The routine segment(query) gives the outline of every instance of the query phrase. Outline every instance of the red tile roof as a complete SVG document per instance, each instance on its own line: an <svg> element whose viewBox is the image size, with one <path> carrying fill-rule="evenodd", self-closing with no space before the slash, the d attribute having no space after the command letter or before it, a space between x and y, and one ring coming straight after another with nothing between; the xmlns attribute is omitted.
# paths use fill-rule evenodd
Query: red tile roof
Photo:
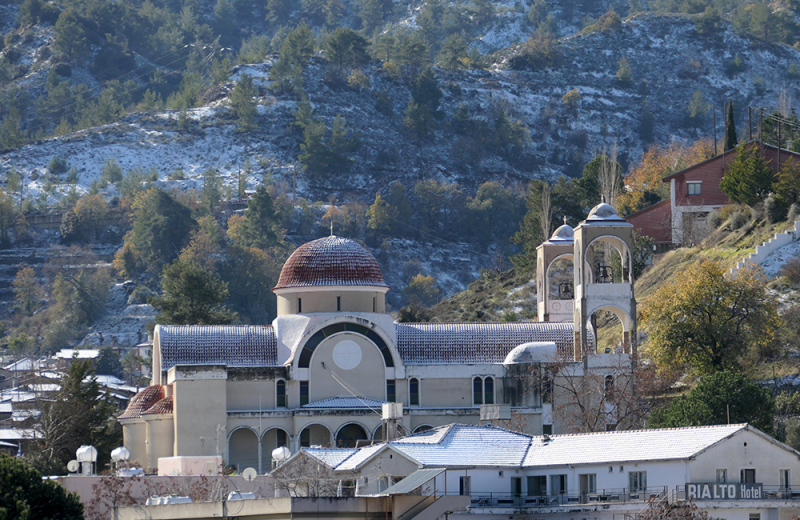
<svg viewBox="0 0 800 520"><path fill-rule="evenodd" d="M173 396L169 396L162 399L157 402L151 407L142 413L141 415L171 414L173 411Z"/></svg>
<svg viewBox="0 0 800 520"><path fill-rule="evenodd" d="M163 386L159 385L153 385L145 388L137 393L131 400L127 408L123 414L119 416L119 419L126 419L139 417L147 410L164 398L165 391Z"/></svg>
<svg viewBox="0 0 800 520"><path fill-rule="evenodd" d="M307 243L299 247L287 260L282 270L278 283L274 289L281 289L297 287L332 286L374 286L387 287L376 259L363 247L351 240L335 236L330 236Z"/></svg>

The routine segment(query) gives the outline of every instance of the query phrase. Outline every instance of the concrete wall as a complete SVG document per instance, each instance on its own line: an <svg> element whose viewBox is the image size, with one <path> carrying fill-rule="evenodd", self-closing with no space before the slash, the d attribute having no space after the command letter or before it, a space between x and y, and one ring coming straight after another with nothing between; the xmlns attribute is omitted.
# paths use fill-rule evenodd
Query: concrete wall
<svg viewBox="0 0 800 520"><path fill-rule="evenodd" d="M289 314L333 312L366 312L385 313L385 293L387 289L365 287L341 287L286 289L276 291L278 316Z"/></svg>
<svg viewBox="0 0 800 520"><path fill-rule="evenodd" d="M120 421L123 429L124 446L131 452L130 461L138 464L146 468L148 463L147 454L147 429L145 421L139 417L133 419L124 419Z"/></svg>
<svg viewBox="0 0 800 520"><path fill-rule="evenodd" d="M146 464L142 463L143 468L148 472L158 467L158 460L162 457L172 457L174 454L174 425L173 414L162 414L145 416L147 428L147 433Z"/></svg>
<svg viewBox="0 0 800 520"><path fill-rule="evenodd" d="M173 367L168 373L168 382L174 386L174 400L173 411L175 418L175 440L174 455L179 456L183 455L200 456L221 454L226 461L227 416L226 371L224 367Z"/></svg>
<svg viewBox="0 0 800 520"><path fill-rule="evenodd" d="M382 401L386 399L386 391L385 362L379 349L367 338L359 334L344 332L325 338L315 349L309 365L309 385L310 403L337 396L348 397L355 395L377 399ZM343 345L348 345L350 349L354 349L359 355L346 358L337 358ZM336 378L344 382L346 386L339 383Z"/></svg>

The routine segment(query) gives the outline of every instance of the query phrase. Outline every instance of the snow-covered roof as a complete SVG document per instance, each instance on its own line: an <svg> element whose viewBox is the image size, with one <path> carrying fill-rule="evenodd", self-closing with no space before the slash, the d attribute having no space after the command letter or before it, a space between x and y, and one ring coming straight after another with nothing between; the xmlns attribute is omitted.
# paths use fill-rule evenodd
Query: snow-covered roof
<svg viewBox="0 0 800 520"><path fill-rule="evenodd" d="M602 432L551 436L543 443L541 437L532 444L525 461L525 466L546 466L574 464L610 463L661 460L687 459L708 448L726 438L747 428L746 424L729 425L609 432Z"/></svg>
<svg viewBox="0 0 800 520"><path fill-rule="evenodd" d="M41 364L38 360L34 360L26 357L4 367L3 368L9 371L30 371L39 369Z"/></svg>
<svg viewBox="0 0 800 520"><path fill-rule="evenodd" d="M387 287L378 263L372 254L363 247L352 240L331 235L302 245L295 250L285 263L275 289L283 289L297 287L334 286L368 286Z"/></svg>
<svg viewBox="0 0 800 520"><path fill-rule="evenodd" d="M13 422L22 422L32 417L37 418L41 415L41 411L32 409L22 409L13 411L11 418Z"/></svg>
<svg viewBox="0 0 800 520"><path fill-rule="evenodd" d="M307 454L319 460L332 468L337 466L343 462L349 457L360 450L356 448L304 448L303 451Z"/></svg>
<svg viewBox="0 0 800 520"><path fill-rule="evenodd" d="M360 397L336 397L310 403L302 406L302 408L309 409L323 409L327 408L346 409L359 409L364 408L381 410L383 402L378 400L359 396Z"/></svg>
<svg viewBox="0 0 800 520"><path fill-rule="evenodd" d="M586 219L579 224L579 226L590 226L594 225L613 226L632 227L633 225L627 222L624 218L620 217L615 209L610 205L604 202L593 207Z"/></svg>
<svg viewBox="0 0 800 520"><path fill-rule="evenodd" d="M13 404L10 402L0 402L0 413L13 413Z"/></svg>
<svg viewBox="0 0 800 520"><path fill-rule="evenodd" d="M233 367L277 366L277 342L274 330L271 326L235 326L231 325L207 326L193 325L189 326L159 325L157 330L162 362L162 370L168 370L176 365L222 365Z"/></svg>
<svg viewBox="0 0 800 520"><path fill-rule="evenodd" d="M60 359L70 359L74 358L81 359L93 359L99 357L99 350L93 349L63 349L55 354L55 358Z"/></svg>
<svg viewBox="0 0 800 520"><path fill-rule="evenodd" d="M566 224L563 224L556 229L551 236L547 242L554 244L570 244L574 243L574 229L570 226Z"/></svg>
<svg viewBox="0 0 800 520"><path fill-rule="evenodd" d="M403 361L407 365L436 364L458 364L503 363L507 355L516 347L525 343L546 341L554 342L561 353L568 353L572 351L574 340L574 329L572 323L556 322L527 322L523 323L396 323L398 350ZM589 333L590 350L594 342L594 336L590 328Z"/></svg>
<svg viewBox="0 0 800 520"><path fill-rule="evenodd" d="M355 470L364 462L370 459L374 455L388 448L386 443L381 443L368 446L359 449L353 454L339 464L336 468L337 471L350 471Z"/></svg>
<svg viewBox="0 0 800 520"><path fill-rule="evenodd" d="M556 344L553 342L530 342L515 347L505 358L503 364L506 365L515 364L556 362L558 353Z"/></svg>
<svg viewBox="0 0 800 520"><path fill-rule="evenodd" d="M25 439L33 439L37 438L35 430L31 429L22 429L10 428L8 429L0 429L0 440L9 441L13 441Z"/></svg>

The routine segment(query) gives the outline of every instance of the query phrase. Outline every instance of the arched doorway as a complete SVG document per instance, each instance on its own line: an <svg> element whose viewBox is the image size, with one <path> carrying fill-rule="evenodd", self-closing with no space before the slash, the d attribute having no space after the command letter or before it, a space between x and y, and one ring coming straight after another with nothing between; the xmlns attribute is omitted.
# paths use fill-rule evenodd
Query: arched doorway
<svg viewBox="0 0 800 520"><path fill-rule="evenodd" d="M362 426L354 423L350 423L340 428L336 436L336 447L354 447L365 444L369 439L368 433L366 431Z"/></svg>
<svg viewBox="0 0 800 520"><path fill-rule="evenodd" d="M235 430L230 434L228 442L228 464L236 468L239 473L248 467L252 467L257 470L259 466L258 449L258 437L254 431L249 428L243 427Z"/></svg>
<svg viewBox="0 0 800 520"><path fill-rule="evenodd" d="M300 447L322 446L325 447L331 446L331 431L326 427L319 424L312 424L305 427L300 434Z"/></svg>

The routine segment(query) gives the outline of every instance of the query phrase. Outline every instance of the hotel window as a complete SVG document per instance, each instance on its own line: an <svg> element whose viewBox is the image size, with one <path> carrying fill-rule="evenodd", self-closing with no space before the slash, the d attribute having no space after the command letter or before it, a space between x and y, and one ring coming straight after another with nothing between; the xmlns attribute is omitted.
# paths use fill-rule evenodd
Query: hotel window
<svg viewBox="0 0 800 520"><path fill-rule="evenodd" d="M791 484L790 471L789 469L780 469L779 471L780 487L783 489L787 489L791 488Z"/></svg>
<svg viewBox="0 0 800 520"><path fill-rule="evenodd" d="M494 404L494 381L492 377L481 378L476 376L473 380L473 405L490 404Z"/></svg>
<svg viewBox="0 0 800 520"><path fill-rule="evenodd" d="M565 474L563 475L553 475L550 477L551 485L551 496L566 495L568 491L567 486L567 475Z"/></svg>
<svg viewBox="0 0 800 520"><path fill-rule="evenodd" d="M716 482L722 484L723 484L727 483L727 470L725 469L717 469L716 472Z"/></svg>
<svg viewBox="0 0 800 520"><path fill-rule="evenodd" d="M647 473L644 471L640 472L629 472L629 488L631 493L638 492L642 492L646 491L647 485Z"/></svg>
<svg viewBox="0 0 800 520"><path fill-rule="evenodd" d="M387 380L387 402L396 402L396 393L395 380Z"/></svg>
<svg viewBox="0 0 800 520"><path fill-rule="evenodd" d="M701 193L701 182L687 182L687 189L688 195L700 195Z"/></svg>
<svg viewBox="0 0 800 520"><path fill-rule="evenodd" d="M740 472L740 483L756 483L756 469L742 469Z"/></svg>
<svg viewBox="0 0 800 520"><path fill-rule="evenodd" d="M529 496L543 496L547 494L547 476L528 476L527 479L527 492Z"/></svg>
<svg viewBox="0 0 800 520"><path fill-rule="evenodd" d="M276 406L282 408L287 406L286 401L286 382L283 380L278 380L276 384Z"/></svg>
<svg viewBox="0 0 800 520"><path fill-rule="evenodd" d="M409 406L418 406L420 402L419 393L419 380L415 378L409 379Z"/></svg>
<svg viewBox="0 0 800 520"><path fill-rule="evenodd" d="M467 476L459 477L459 495L470 495L470 478L472 477Z"/></svg>
<svg viewBox="0 0 800 520"><path fill-rule="evenodd" d="M300 381L300 406L309 404L309 381Z"/></svg>

